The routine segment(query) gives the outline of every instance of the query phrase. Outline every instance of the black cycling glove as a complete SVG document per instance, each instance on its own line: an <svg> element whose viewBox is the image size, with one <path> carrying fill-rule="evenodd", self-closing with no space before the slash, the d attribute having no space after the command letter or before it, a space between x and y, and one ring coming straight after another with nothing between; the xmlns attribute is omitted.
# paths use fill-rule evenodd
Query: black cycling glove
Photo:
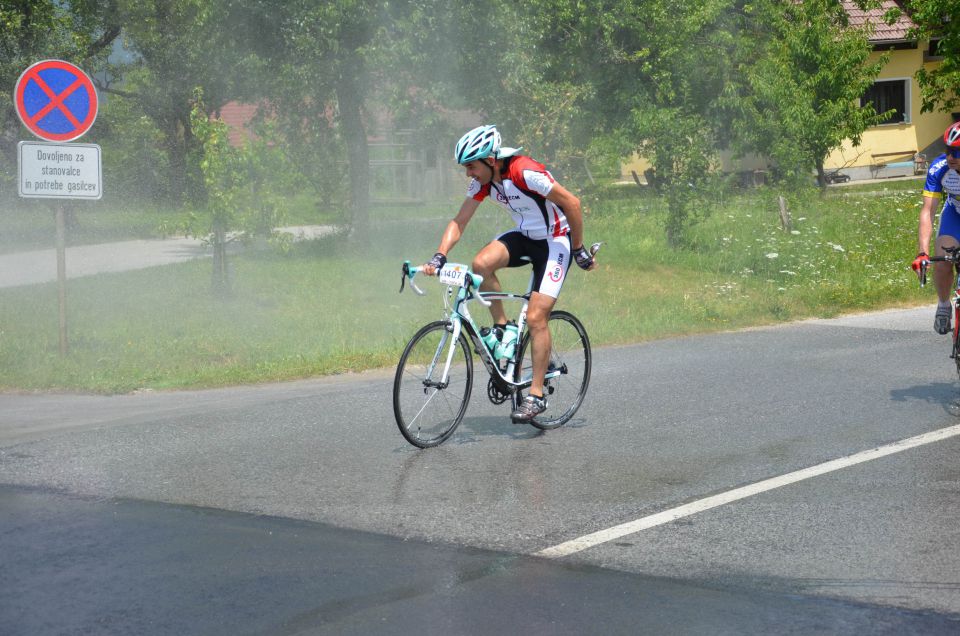
<svg viewBox="0 0 960 636"><path fill-rule="evenodd" d="M437 251L428 263L429 265L433 266L436 270L440 270L446 263L447 259L445 255Z"/></svg>
<svg viewBox="0 0 960 636"><path fill-rule="evenodd" d="M573 250L573 255L577 264L581 269L588 270L593 265L594 259L592 255L582 246Z"/></svg>

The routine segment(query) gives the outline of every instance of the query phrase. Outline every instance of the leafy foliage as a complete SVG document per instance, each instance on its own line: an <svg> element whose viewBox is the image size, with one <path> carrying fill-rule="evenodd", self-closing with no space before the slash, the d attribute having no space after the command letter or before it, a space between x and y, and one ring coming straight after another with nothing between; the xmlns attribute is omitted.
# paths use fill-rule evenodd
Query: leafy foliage
<svg viewBox="0 0 960 636"><path fill-rule="evenodd" d="M239 147L229 144L229 131L226 124L210 115L204 103L202 89L195 92L190 124L191 133L199 142L198 164L202 174L206 197L205 214L195 214L190 217L187 232L202 237L209 236L214 248L213 290L221 295L229 290L230 280L227 264L227 243L235 238L250 240L258 236L270 237L273 228L281 225L285 214L286 184L294 172L281 146L263 138L249 140Z"/></svg>
<svg viewBox="0 0 960 636"><path fill-rule="evenodd" d="M917 71L916 76L921 89L923 112L929 112L937 109L945 111L955 110L960 103L960 22L960 4L952 0L908 0L906 4L911 18L919 27L914 37L930 39L939 38L938 53L942 58L941 63L933 68L923 67Z"/></svg>
<svg viewBox="0 0 960 636"><path fill-rule="evenodd" d="M190 122L192 90L200 85L211 108L215 110L244 91L242 85L258 68L259 60L245 40L252 35L232 13L238 6L226 0L117 0L116 15L123 25L123 42L129 54L127 61L109 65L110 78L125 79L135 76L135 82L127 82L118 87L111 81L101 82L101 90L120 98L133 101L161 133L161 146L167 158L166 197L177 202L202 196L202 178L188 157L198 149L198 142L192 137Z"/></svg>
<svg viewBox="0 0 960 636"><path fill-rule="evenodd" d="M197 139L191 115L193 88L202 88L208 116L232 100L262 105L258 125L274 127L269 136L286 150L279 158L271 146L255 150L274 166L297 165L283 173L298 175L297 194L342 210L341 218L361 231L367 224L371 177L367 139L375 128L398 126L415 129L426 144L443 138L449 146L463 128L483 122L498 123L508 145L520 146L550 166L564 184L576 190L594 177L590 167L615 172L621 159L636 152L652 161L654 183L669 207L664 226L670 246L688 246L691 229L706 218L719 177L716 170L721 152L757 153L773 159L783 180L801 184L847 138L856 142L879 115L857 104L884 62L868 63L867 33L849 28L840 0L702 0L698 2L594 0L529 0L525 3L489 0L482 11L466 0L341 0L337 2L258 0L35 0L0 5L0 80L10 85L31 60L55 56L81 62L96 73L105 101L102 120L91 137L106 144L105 166L131 196L163 197L187 206L230 188L210 179L200 162L214 149L209 138ZM943 66L918 75L925 84L925 107L952 107L960 46L955 1L910 0L909 7L926 34L942 34ZM18 127L6 92L0 92L0 135L13 143ZM14 143L0 145L0 171L11 175ZM106 58L120 30L127 57Z"/></svg>
<svg viewBox="0 0 960 636"><path fill-rule="evenodd" d="M870 104L861 107L859 101L889 59L885 56L873 63L867 63L871 50L868 31L852 28L841 4L836 0L809 0L783 3L778 0L761 0L750 7L752 29L744 34L742 66L746 79L741 95L727 103L737 127L738 147L773 158L783 177L796 183L805 181L812 170L817 170L821 185L825 185L823 163L827 155L849 138L857 146L865 129L882 121L888 113L876 113Z"/></svg>

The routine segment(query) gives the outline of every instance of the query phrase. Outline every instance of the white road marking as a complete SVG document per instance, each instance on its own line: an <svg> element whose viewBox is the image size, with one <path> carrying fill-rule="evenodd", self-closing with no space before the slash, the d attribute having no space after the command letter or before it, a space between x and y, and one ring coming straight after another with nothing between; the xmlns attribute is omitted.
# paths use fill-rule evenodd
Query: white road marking
<svg viewBox="0 0 960 636"><path fill-rule="evenodd" d="M960 435L960 424L943 429L933 431L886 445L840 458L718 494L658 513L593 533L543 549L533 555L548 558L561 558L607 542L748 497L868 461Z"/></svg>

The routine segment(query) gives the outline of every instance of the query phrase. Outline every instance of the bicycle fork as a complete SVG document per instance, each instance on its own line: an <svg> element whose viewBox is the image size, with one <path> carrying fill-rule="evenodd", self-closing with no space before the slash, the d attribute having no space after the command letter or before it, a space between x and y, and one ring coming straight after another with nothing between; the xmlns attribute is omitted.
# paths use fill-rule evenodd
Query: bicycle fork
<svg viewBox="0 0 960 636"><path fill-rule="evenodd" d="M434 388L438 390L442 390L447 388L449 381L449 373L458 340L463 326L459 320L453 320L449 326L445 329L445 332L430 364L423 382L424 388L424 394L427 394L430 388ZM445 349L446 351L446 358L444 363L443 372L440 380L436 381L432 379L437 365ZM447 347L448 341L450 346Z"/></svg>

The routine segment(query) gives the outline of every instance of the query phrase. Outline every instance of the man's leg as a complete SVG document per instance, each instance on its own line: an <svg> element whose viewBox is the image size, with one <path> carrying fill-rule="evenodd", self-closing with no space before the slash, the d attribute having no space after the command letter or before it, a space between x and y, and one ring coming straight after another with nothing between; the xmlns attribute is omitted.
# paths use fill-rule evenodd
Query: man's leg
<svg viewBox="0 0 960 636"><path fill-rule="evenodd" d="M548 295L533 291L528 305L527 314L527 326L529 330L531 339L531 351L533 374L530 387L527 395L511 416L514 423L525 423L530 421L547 409L547 405L544 399L544 378L549 365L552 348L552 339L547 323L556 299Z"/></svg>
<svg viewBox="0 0 960 636"><path fill-rule="evenodd" d="M545 410L547 405L544 399L544 379L549 365L552 349L552 337L548 325L549 318L555 304L571 261L569 239L566 235L549 240L537 242L532 247L530 256L534 264L534 284L528 305L526 319L531 339L532 377L528 394L512 415L513 421L517 423L528 422Z"/></svg>
<svg viewBox="0 0 960 636"><path fill-rule="evenodd" d="M500 283L496 275L496 271L507 266L510 259L510 254L505 245L497 239L487 244L475 257L471 266L473 272L485 278L479 290L484 291L498 292L502 290ZM507 320L502 301L492 301L490 311L495 324L505 324Z"/></svg>
<svg viewBox="0 0 960 636"><path fill-rule="evenodd" d="M556 301L553 297L533 291L528 305L527 316L527 326L531 336L532 348L533 377L529 393L540 397L544 397L544 379L549 363L552 346L552 340L548 325L548 319Z"/></svg>
<svg viewBox="0 0 960 636"><path fill-rule="evenodd" d="M938 306L935 318L935 329L938 333L945 334L951 331L951 310L949 296L954 281L953 272L953 264L946 262L936 262L934 272L934 282L938 298ZM939 256L944 255L944 247L956 247L959 243L954 237L946 235L937 236L935 254Z"/></svg>

